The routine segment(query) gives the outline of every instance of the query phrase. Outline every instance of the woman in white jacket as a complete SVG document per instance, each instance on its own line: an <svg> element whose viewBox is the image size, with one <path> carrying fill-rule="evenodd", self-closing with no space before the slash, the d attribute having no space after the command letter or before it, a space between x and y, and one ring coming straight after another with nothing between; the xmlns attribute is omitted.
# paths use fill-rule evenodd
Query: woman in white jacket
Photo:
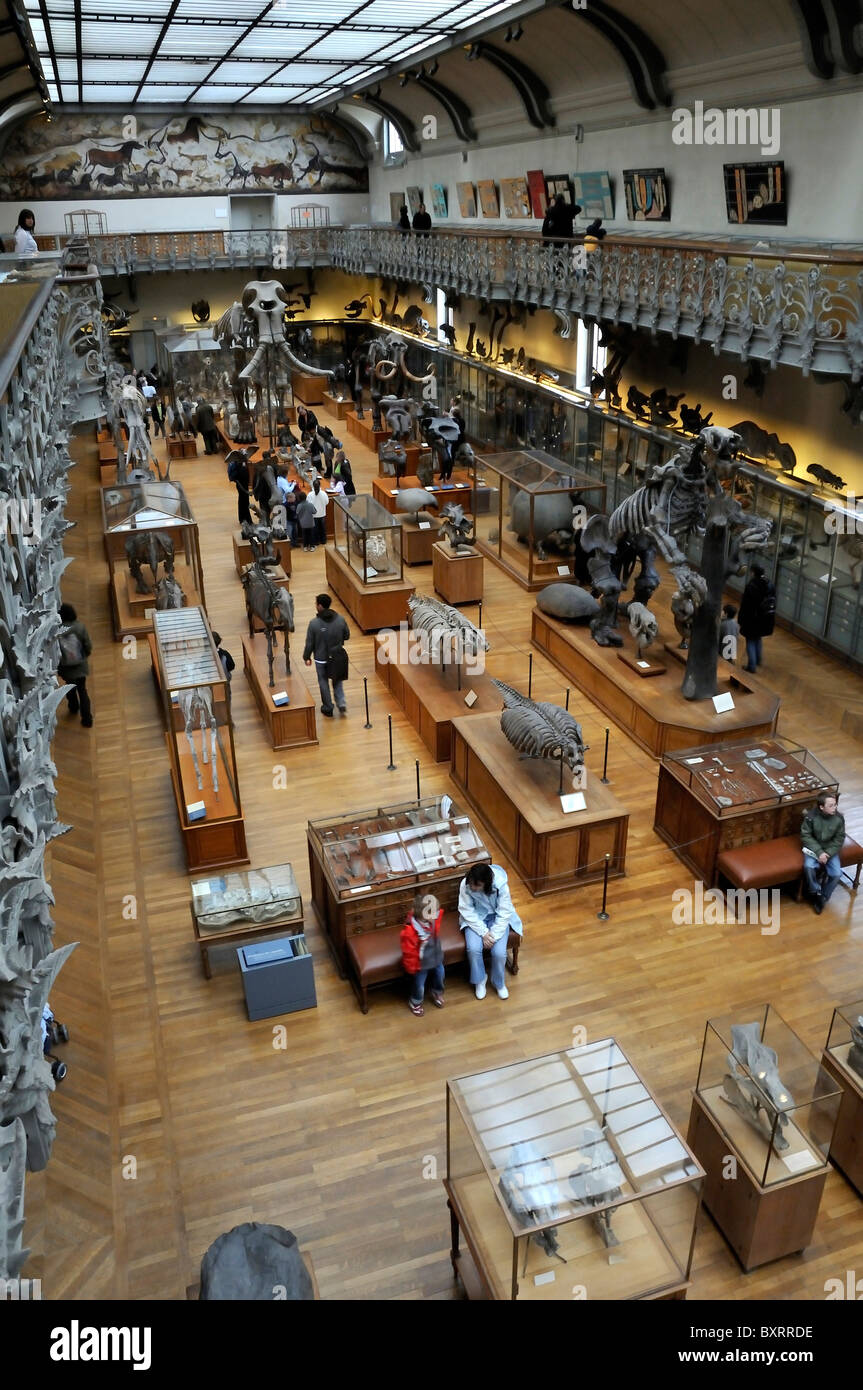
<svg viewBox="0 0 863 1390"><path fill-rule="evenodd" d="M17 255L38 253L38 245L33 234L35 229L35 218L33 212L28 209L24 209L20 212L14 236L14 248Z"/></svg>
<svg viewBox="0 0 863 1390"><path fill-rule="evenodd" d="M523 933L522 923L512 903L506 872L501 866L484 863L472 867L460 885L458 904L459 924L464 933L470 971L470 982L474 985L477 999L483 999L486 994L487 976L483 961L483 948L491 949L491 982L501 1000L509 997L505 982L505 969L509 929L514 930L520 937Z"/></svg>

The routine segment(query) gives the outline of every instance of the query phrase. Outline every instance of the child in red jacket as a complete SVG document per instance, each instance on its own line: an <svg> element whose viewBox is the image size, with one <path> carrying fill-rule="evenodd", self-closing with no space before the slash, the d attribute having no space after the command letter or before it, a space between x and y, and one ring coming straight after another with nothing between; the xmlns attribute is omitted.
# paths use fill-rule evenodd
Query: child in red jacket
<svg viewBox="0 0 863 1390"><path fill-rule="evenodd" d="M415 896L412 912L409 916L400 938L404 969L413 977L409 1001L409 1006L413 1014L421 1017L424 1013L423 1001L426 979L431 974L430 996L434 1005L439 1008L444 1007L444 968L440 929L443 912L434 896L429 894Z"/></svg>

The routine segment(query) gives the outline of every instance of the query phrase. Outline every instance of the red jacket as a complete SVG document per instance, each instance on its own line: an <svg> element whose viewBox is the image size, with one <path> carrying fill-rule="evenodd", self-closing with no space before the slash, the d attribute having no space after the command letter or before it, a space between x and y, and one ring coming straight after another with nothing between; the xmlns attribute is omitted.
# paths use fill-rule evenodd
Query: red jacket
<svg viewBox="0 0 863 1390"><path fill-rule="evenodd" d="M417 974L421 968L420 958L421 942L410 916L400 935L403 965L406 972L410 974ZM431 927L431 933L433 937L439 937L443 910L441 909Z"/></svg>

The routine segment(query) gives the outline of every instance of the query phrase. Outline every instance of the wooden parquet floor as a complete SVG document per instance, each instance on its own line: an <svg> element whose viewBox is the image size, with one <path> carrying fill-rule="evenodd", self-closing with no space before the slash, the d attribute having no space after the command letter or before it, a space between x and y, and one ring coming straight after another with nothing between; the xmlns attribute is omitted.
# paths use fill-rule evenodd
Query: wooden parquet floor
<svg viewBox="0 0 863 1390"><path fill-rule="evenodd" d="M95 444L80 438L70 503L69 568L63 588L94 636L92 732L61 713L55 742L60 816L74 827L51 851L58 942L80 941L51 998L57 1016L69 1025L68 1076L53 1099L59 1132L48 1172L30 1177L26 1237L33 1253L26 1273L42 1279L45 1299L180 1299L198 1276L200 1257L215 1237L245 1219L288 1225L312 1255L323 1299L457 1298L448 1260L449 1224L440 1178L445 1174L445 1079L566 1047L579 1027L592 1039L615 1035L685 1132L706 1018L770 1001L816 1052L824 1043L834 1004L863 996L862 907L841 887L824 916L784 898L780 933L763 937L755 926L673 926L671 893L692 879L652 830L657 765L612 724L609 766L612 791L631 811L627 875L609 886L610 922L598 922L599 892L592 886L533 900L513 871L509 877L526 929L521 971L505 1003L492 994L479 1004L460 973L450 980L447 1009L415 1019L398 989L379 991L363 1018L348 984L337 977L308 905L307 820L413 796L418 758L425 792L453 789L374 675L372 641L352 626L348 717L319 721L320 746L272 753L242 672L243 601L231 554L237 504L221 458L174 463L200 525L209 615L238 662L233 696L240 781L252 865L293 862L303 893L318 990L318 1009L287 1017L288 1049L275 1049L272 1021L247 1022L239 977L228 968L205 981L190 928L189 892L147 647L139 643L135 660L112 638L102 546ZM839 663L779 631L767 646L766 680L783 696L780 732L804 741L842 779L843 805L851 833L863 833L861 681ZM690 1299L822 1299L825 1280L863 1267L863 1202L836 1171L830 1174L811 1248L746 1277L708 1217L701 1216ZM532 599L487 561L483 618L491 641L490 672L526 688ZM294 554L295 660L325 572L321 550ZM590 745L588 772L599 776L606 719L575 690L571 702ZM534 696L564 702L560 673L536 653ZM358 490L370 490L374 457L351 439ZM362 675L368 676L373 730L363 730ZM387 771L387 714L393 714L396 771ZM431 566L406 571L421 590L431 590ZM288 790L274 788L273 769L288 767Z"/></svg>

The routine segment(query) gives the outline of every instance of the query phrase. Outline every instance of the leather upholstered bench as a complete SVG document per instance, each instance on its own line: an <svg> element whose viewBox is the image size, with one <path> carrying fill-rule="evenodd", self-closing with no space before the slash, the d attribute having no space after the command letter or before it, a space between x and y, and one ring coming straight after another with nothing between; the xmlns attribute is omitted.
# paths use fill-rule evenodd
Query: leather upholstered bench
<svg viewBox="0 0 863 1390"><path fill-rule="evenodd" d="M352 982L363 1013L368 1013L368 990L375 986L392 983L407 978L402 963L400 936L404 923L361 933L349 937L346 944ZM467 960L463 933L459 928L457 911L445 911L441 925L441 938L445 966L449 967ZM518 960L521 938L511 929L507 946L512 958L507 960L507 965L513 975L518 974Z"/></svg>
<svg viewBox="0 0 863 1390"><path fill-rule="evenodd" d="M793 881L798 883L797 898L801 898L803 887L803 869L804 857L799 836L787 836L730 849L722 852L717 859L718 875L736 887L744 890L765 888ZM847 837L839 854L841 868L856 868L850 891L857 891L863 862L863 847L851 837Z"/></svg>

